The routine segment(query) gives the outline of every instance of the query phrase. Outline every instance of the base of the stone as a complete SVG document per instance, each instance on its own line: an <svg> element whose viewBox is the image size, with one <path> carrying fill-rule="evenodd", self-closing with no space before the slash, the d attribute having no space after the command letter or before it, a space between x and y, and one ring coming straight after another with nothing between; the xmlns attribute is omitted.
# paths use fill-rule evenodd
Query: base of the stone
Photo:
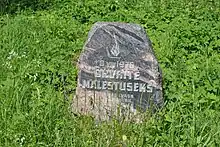
<svg viewBox="0 0 220 147"><path fill-rule="evenodd" d="M81 115L91 116L95 118L95 120L103 121L107 121L115 119L121 121L126 121L139 123L143 121L145 119L146 113L141 110L136 109L135 110L131 104L126 104L120 101L120 99L116 97L109 97L109 91L103 92L92 91L80 88L77 88L78 93L75 96L73 100L72 106L72 110L74 114ZM150 110L149 113L152 112L150 113L154 112Z"/></svg>

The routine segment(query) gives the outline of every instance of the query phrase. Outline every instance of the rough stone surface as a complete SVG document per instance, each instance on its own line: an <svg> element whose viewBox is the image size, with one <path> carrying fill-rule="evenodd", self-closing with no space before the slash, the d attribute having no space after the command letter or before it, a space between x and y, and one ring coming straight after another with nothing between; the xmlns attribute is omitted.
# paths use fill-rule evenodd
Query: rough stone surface
<svg viewBox="0 0 220 147"><path fill-rule="evenodd" d="M135 24L119 23L110 23L100 22L95 24L89 33L87 41L84 47L83 52L80 57L78 64L79 71L78 76L78 83L75 96L72 107L75 113L94 116L96 119L103 120L108 120L112 118L116 118L128 120L141 121L142 119L141 114L147 110L152 109L154 110L163 105L162 86L162 74L154 53L151 42L147 36L144 30L141 26Z"/></svg>

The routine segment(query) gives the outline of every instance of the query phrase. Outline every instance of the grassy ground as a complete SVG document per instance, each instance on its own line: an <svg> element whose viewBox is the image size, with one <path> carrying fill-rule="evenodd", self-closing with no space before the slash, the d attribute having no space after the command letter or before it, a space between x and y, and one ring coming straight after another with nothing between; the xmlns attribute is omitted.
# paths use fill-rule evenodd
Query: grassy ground
<svg viewBox="0 0 220 147"><path fill-rule="evenodd" d="M47 6L43 7L45 1L42 0L36 11L33 7L17 7L17 3L13 4L13 11L6 11L0 17L0 142L0 146L6 147L11 146L101 146L120 146L124 145L131 146L213 146L220 146L220 16L220 2L216 0L206 2L199 0L192 1L188 0L158 0L154 1L136 0L95 0L91 1L87 0L54 0ZM73 96L76 85L77 70L75 65L90 28L97 21L117 21L137 23L144 27L153 43L155 51L163 72L165 106L163 110L155 115L150 117L142 124L134 124L114 121L97 125L92 118L82 117L73 117L69 110L70 103Z"/></svg>

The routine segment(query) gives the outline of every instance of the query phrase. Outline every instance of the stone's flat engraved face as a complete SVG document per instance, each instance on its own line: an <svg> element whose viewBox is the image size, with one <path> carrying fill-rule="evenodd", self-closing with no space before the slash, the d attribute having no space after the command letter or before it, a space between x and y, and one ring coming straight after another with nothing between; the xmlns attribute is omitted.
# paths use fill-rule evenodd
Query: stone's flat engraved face
<svg viewBox="0 0 220 147"><path fill-rule="evenodd" d="M80 57L78 65L79 69L78 82L76 94L73 104L74 110L84 114L90 114L103 120L109 119L113 115L117 114L117 107L120 106L120 114L130 114L135 115L138 110L144 111L151 107L159 107L163 105L162 88L162 74L154 53L151 43L143 28L136 24L114 23L96 23L89 33L88 39L84 47L84 50Z"/></svg>

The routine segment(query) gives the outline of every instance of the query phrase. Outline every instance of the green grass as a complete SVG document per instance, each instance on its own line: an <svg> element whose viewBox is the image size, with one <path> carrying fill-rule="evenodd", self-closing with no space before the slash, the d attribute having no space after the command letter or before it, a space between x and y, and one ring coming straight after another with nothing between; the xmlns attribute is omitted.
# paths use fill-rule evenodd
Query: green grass
<svg viewBox="0 0 220 147"><path fill-rule="evenodd" d="M197 147L214 146L220 146L220 16L220 2L216 0L207 2L197 0L192 2L188 0L158 0L154 1L136 0L92 0L79 1L69 0L53 0L48 9L33 9L34 4L25 9L14 4L13 11L17 10L16 13L6 12L0 16L0 142L0 146L84 146L120 146L124 145L131 146L193 146ZM92 24L97 21L117 21L137 23L144 27L153 43L156 55L162 68L163 74L165 106L160 112L150 117L142 124L136 124L114 121L106 123L98 124L91 118L71 116L70 105L75 90L77 74L76 63ZM39 6L44 5L45 1L39 1Z"/></svg>

